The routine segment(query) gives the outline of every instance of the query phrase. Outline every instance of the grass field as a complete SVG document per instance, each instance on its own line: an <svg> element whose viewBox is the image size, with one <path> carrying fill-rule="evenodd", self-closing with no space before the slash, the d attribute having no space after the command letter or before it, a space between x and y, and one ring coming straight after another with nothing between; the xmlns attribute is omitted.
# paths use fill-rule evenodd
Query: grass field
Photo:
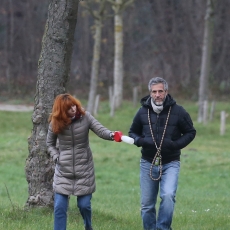
<svg viewBox="0 0 230 230"><path fill-rule="evenodd" d="M220 137L220 110L230 111L230 103L217 102L213 121L205 125L197 123L197 104L190 102L181 102L191 115L197 130L197 137L189 146L182 150L181 161L181 170L174 217L172 226L174 230L230 230L230 198L229 194L230 188L230 117L227 117L226 135ZM92 133L90 135L91 145L94 155L97 189L93 196L92 202L93 214L93 225L95 230L138 230L142 229L139 200L140 193L139 188L139 171L140 149L133 145L105 141L100 139ZM53 214L51 209L47 208L24 211L24 205L28 196L24 168L26 159L28 155L27 140L32 128L31 113L27 112L0 112L0 230L51 230L53 225ZM103 102L100 106L97 118L102 124L112 130L121 130L126 136L134 115L139 107L133 108L131 103L125 102L122 108L116 112L112 119L109 115L109 108L107 103ZM71 197L68 218L68 230L84 229L82 220L76 207L75 197Z"/></svg>

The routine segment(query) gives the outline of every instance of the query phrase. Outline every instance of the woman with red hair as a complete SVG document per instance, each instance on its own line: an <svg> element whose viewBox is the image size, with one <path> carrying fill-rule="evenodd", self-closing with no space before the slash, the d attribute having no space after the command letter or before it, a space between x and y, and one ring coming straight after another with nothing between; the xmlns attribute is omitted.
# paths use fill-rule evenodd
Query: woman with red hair
<svg viewBox="0 0 230 230"><path fill-rule="evenodd" d="M114 132L107 129L101 124L88 112L83 109L79 100L78 100L69 94L61 94L56 97L51 114L48 121L50 122L47 137L47 149L49 153L56 165L53 182L54 196L54 230L65 230L67 221L68 199L70 195L77 196L77 205L84 221L85 229L88 230L92 230L91 211L91 202L92 194L95 190L95 178L93 158L89 143L89 130L91 130L99 137L106 140L113 140ZM59 143L57 147L57 139Z"/></svg>

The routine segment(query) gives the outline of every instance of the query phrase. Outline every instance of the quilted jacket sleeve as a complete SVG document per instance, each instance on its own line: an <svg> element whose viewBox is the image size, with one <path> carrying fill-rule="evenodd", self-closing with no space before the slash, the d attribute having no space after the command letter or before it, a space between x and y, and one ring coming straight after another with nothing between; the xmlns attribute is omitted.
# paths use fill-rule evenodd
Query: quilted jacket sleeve
<svg viewBox="0 0 230 230"><path fill-rule="evenodd" d="M112 132L113 134L113 131L111 131L105 127L98 121L88 112L86 112L86 116L88 117L90 125L90 129L98 136L103 139L108 140L112 140L111 135Z"/></svg>
<svg viewBox="0 0 230 230"><path fill-rule="evenodd" d="M46 142L48 155L49 153L55 163L56 161L56 160L59 156L59 151L57 147L56 146L57 140L57 136L52 130L52 125L50 124L49 126Z"/></svg>
<svg viewBox="0 0 230 230"><path fill-rule="evenodd" d="M141 146L140 143L141 138L142 140L142 133L143 125L140 119L140 110L142 109L139 109L134 118L131 126L129 132L129 136L134 139L134 144L139 147Z"/></svg>
<svg viewBox="0 0 230 230"><path fill-rule="evenodd" d="M196 134L196 129L194 128L192 120L190 116L187 112L183 107L181 107L179 123L178 125L180 130L182 134L180 138L175 141L173 141L174 148L177 149L181 149L185 147L195 138Z"/></svg>

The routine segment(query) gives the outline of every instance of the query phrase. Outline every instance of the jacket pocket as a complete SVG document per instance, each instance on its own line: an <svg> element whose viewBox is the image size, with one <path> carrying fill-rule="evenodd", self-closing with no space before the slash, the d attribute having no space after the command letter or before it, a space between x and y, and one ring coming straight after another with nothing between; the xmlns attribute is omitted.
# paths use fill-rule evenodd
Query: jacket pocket
<svg viewBox="0 0 230 230"><path fill-rule="evenodd" d="M166 137L163 141L161 149L164 150L169 150L167 151L174 150L175 150L175 148L173 144L173 141L171 139L167 138Z"/></svg>

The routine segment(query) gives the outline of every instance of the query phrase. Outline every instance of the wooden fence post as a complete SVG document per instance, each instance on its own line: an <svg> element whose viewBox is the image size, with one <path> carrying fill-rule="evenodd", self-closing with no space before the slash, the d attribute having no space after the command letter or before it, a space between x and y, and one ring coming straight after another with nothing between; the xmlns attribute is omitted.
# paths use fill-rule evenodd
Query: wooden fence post
<svg viewBox="0 0 230 230"><path fill-rule="evenodd" d="M208 102L206 99L203 104L203 123L206 124L207 124L207 116L208 112L207 114L208 108Z"/></svg>
<svg viewBox="0 0 230 230"><path fill-rule="evenodd" d="M95 117L97 115L99 104L100 95L98 94L95 99L94 113Z"/></svg>
<svg viewBox="0 0 230 230"><path fill-rule="evenodd" d="M133 105L135 108L137 104L138 92L138 87L136 86L137 87L133 87Z"/></svg>
<svg viewBox="0 0 230 230"><path fill-rule="evenodd" d="M221 111L220 122L220 135L224 135L225 133L225 124L226 116L225 111Z"/></svg>
<svg viewBox="0 0 230 230"><path fill-rule="evenodd" d="M113 101L113 87L111 86L109 86L109 104L110 108L111 108Z"/></svg>
<svg viewBox="0 0 230 230"><path fill-rule="evenodd" d="M215 101L212 101L210 112L209 120L212 121L214 116L215 105Z"/></svg>
<svg viewBox="0 0 230 230"><path fill-rule="evenodd" d="M113 96L112 99L111 108L110 112L110 116L113 117L114 115L115 106L116 96Z"/></svg>

